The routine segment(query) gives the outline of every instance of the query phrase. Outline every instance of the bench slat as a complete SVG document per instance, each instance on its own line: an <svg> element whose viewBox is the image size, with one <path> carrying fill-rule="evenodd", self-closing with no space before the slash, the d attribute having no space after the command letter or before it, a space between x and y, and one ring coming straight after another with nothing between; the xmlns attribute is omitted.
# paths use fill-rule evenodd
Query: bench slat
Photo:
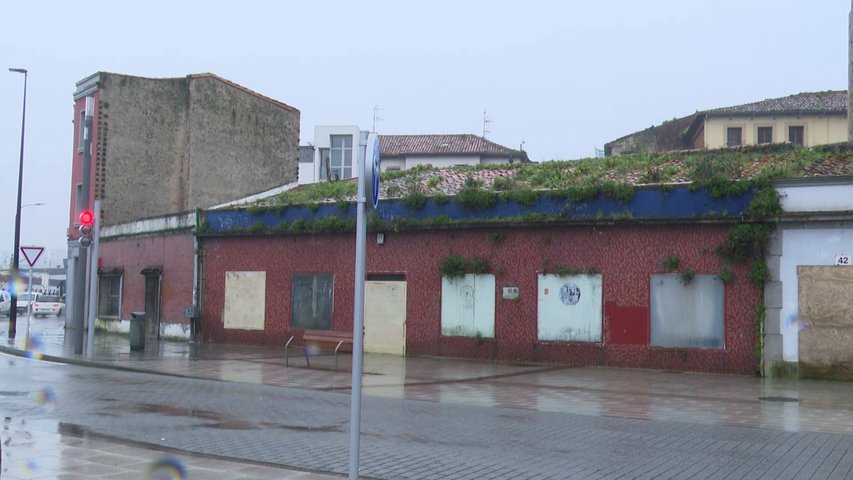
<svg viewBox="0 0 853 480"><path fill-rule="evenodd" d="M344 352L353 353L353 336L352 332L341 332L321 330L304 330L302 336L304 347L303 352L308 366L310 369L309 350L307 347L311 346L320 349L331 351L335 357L335 371L338 371L337 352ZM295 335L290 337L285 346L285 366L288 366L288 347L296 337Z"/></svg>

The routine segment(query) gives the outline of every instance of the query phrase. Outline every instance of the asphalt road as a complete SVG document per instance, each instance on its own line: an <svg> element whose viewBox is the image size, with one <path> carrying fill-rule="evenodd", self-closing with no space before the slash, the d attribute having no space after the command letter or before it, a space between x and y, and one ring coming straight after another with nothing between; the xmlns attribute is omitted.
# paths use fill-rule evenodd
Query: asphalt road
<svg viewBox="0 0 853 480"><path fill-rule="evenodd" d="M767 429L592 416L381 398L365 396L363 402L360 469L364 477L388 479L421 479L710 478L840 478L853 478L853 436L779 431ZM182 378L39 362L1 355L0 409L9 422L21 422L34 429L50 429L66 435L89 435L129 440L229 458L257 461L304 469L346 474L348 459L350 394Z"/></svg>

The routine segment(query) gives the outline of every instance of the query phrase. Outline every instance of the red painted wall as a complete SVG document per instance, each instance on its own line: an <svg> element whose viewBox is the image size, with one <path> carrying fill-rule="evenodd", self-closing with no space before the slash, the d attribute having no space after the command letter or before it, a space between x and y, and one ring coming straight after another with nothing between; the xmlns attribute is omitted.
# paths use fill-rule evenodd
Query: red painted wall
<svg viewBox="0 0 853 480"><path fill-rule="evenodd" d="M656 348L649 346L650 274L663 273L659 264L669 253L680 256L681 268L691 267L699 274L717 274L721 266L719 259L710 252L725 240L729 225L632 225L502 229L492 228L394 233L386 232L385 245L377 245L373 233L368 235L367 273L404 273L407 281L407 353L411 355L433 355L519 361L551 362L575 365L605 365L750 374L755 372L754 306L761 301L761 292L749 282L749 265L734 265L734 281L725 287L725 350ZM333 330L352 330L354 234L325 234L300 236L204 237L205 260L204 275L203 339L211 341L283 345L289 335L300 331L290 329L291 276L296 273L332 272L335 276ZM537 342L537 273L560 266L568 268L596 268L603 279L603 343ZM440 335L441 281L437 266L450 252L470 259L477 256L486 257L496 278L495 339L486 339L479 344L473 338L445 337ZM222 321L225 273L229 271L267 271L265 331L224 330ZM503 286L519 286L520 301L504 301L499 294ZM495 232L505 237L495 242Z"/></svg>
<svg viewBox="0 0 853 480"><path fill-rule="evenodd" d="M76 185L82 183L83 174L82 170L83 156L82 145L78 143L80 138L80 131L83 127L80 121L80 112L85 111L85 97L76 100L73 110L74 136L72 141L73 147L70 195L68 236L70 240L80 237L76 227L78 223L78 212L76 206ZM89 190L89 208L94 210L94 203L96 187L96 180L95 171L97 156L99 100L101 94L97 91L93 92L94 100L92 135L92 149Z"/></svg>
<svg viewBox="0 0 853 480"><path fill-rule="evenodd" d="M184 317L184 309L192 305L193 273L193 236L189 233L160 236L156 236L119 240L103 241L99 248L99 269L123 268L121 315L122 319L129 319L132 311L144 311L144 299L145 277L140 272L147 267L162 267L161 298L161 324L166 323L188 324L188 320Z"/></svg>

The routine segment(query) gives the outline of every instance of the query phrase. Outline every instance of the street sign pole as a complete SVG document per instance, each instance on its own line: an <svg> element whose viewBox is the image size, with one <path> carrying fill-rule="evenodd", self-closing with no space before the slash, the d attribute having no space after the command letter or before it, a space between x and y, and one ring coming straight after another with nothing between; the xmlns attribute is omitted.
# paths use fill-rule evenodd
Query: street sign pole
<svg viewBox="0 0 853 480"><path fill-rule="evenodd" d="M86 301L87 264L88 255L87 248L77 247L78 254L74 268L75 276L73 284L73 310L72 314L73 336L73 348L75 354L83 354ZM91 155L94 97L88 96L85 101L83 152L81 189L77 192L76 203L76 216L89 208L91 165Z"/></svg>
<svg viewBox="0 0 853 480"><path fill-rule="evenodd" d="M352 371L350 441L349 480L357 480L359 476L360 430L362 386L364 318L364 302L366 259L366 237L367 225L366 216L368 191L371 197L370 202L375 208L378 200L378 167L379 163L378 152L378 140L375 134L367 138L361 137L359 143L358 168L359 173L357 197L356 254L354 283L353 362ZM374 156L368 171L366 158L368 154ZM371 141L377 146L372 148Z"/></svg>
<svg viewBox="0 0 853 480"><path fill-rule="evenodd" d="M87 333L86 354L87 358L93 358L95 325L97 304L96 306L99 285L98 278L98 258L100 221L101 199L95 199L94 204L93 241L91 247L92 252L89 258L89 283L87 316L88 318Z"/></svg>

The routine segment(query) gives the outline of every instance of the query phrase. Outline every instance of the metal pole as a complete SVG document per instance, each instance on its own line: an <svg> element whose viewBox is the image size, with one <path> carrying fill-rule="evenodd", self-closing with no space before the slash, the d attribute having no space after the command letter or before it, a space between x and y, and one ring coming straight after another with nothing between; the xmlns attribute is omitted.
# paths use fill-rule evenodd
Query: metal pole
<svg viewBox="0 0 853 480"><path fill-rule="evenodd" d="M83 354L86 301L86 290L88 249L81 246L78 250L77 264L75 268L74 316L73 320L74 326L74 354ZM94 101L93 97L86 97L86 105L84 119L84 137L81 188L80 195L77 199L77 215L88 208L89 202L91 167L91 150L93 114Z"/></svg>
<svg viewBox="0 0 853 480"><path fill-rule="evenodd" d="M28 320L32 315L32 303L33 305L32 296L32 283L33 269L30 265L28 270L29 274L28 283L28 306L27 304Z"/></svg>
<svg viewBox="0 0 853 480"><path fill-rule="evenodd" d="M20 153L17 192L17 204L15 222L15 230L13 252L10 281L14 282L18 275L18 271L20 240L20 232L22 189L22 180L24 161L25 120L26 114L27 70L20 68L9 68L9 71L24 74L22 118ZM16 334L17 308L17 292L12 292L11 296L9 316L8 338L11 340L15 338Z"/></svg>
<svg viewBox="0 0 853 480"><path fill-rule="evenodd" d="M91 247L92 251L89 260L90 267L89 276L88 317L88 323L86 353L87 358L93 358L95 325L96 317L96 306L99 285L97 272L98 268L99 237L101 201L99 198L94 201L94 218L93 241Z"/></svg>
<svg viewBox="0 0 853 480"><path fill-rule="evenodd" d="M359 175L357 197L356 256L354 282L354 297L352 374L350 438L349 479L355 480L359 479L360 428L363 355L363 332L365 274L366 264L366 187L364 181L366 177L365 170L365 155L359 153L358 158Z"/></svg>

